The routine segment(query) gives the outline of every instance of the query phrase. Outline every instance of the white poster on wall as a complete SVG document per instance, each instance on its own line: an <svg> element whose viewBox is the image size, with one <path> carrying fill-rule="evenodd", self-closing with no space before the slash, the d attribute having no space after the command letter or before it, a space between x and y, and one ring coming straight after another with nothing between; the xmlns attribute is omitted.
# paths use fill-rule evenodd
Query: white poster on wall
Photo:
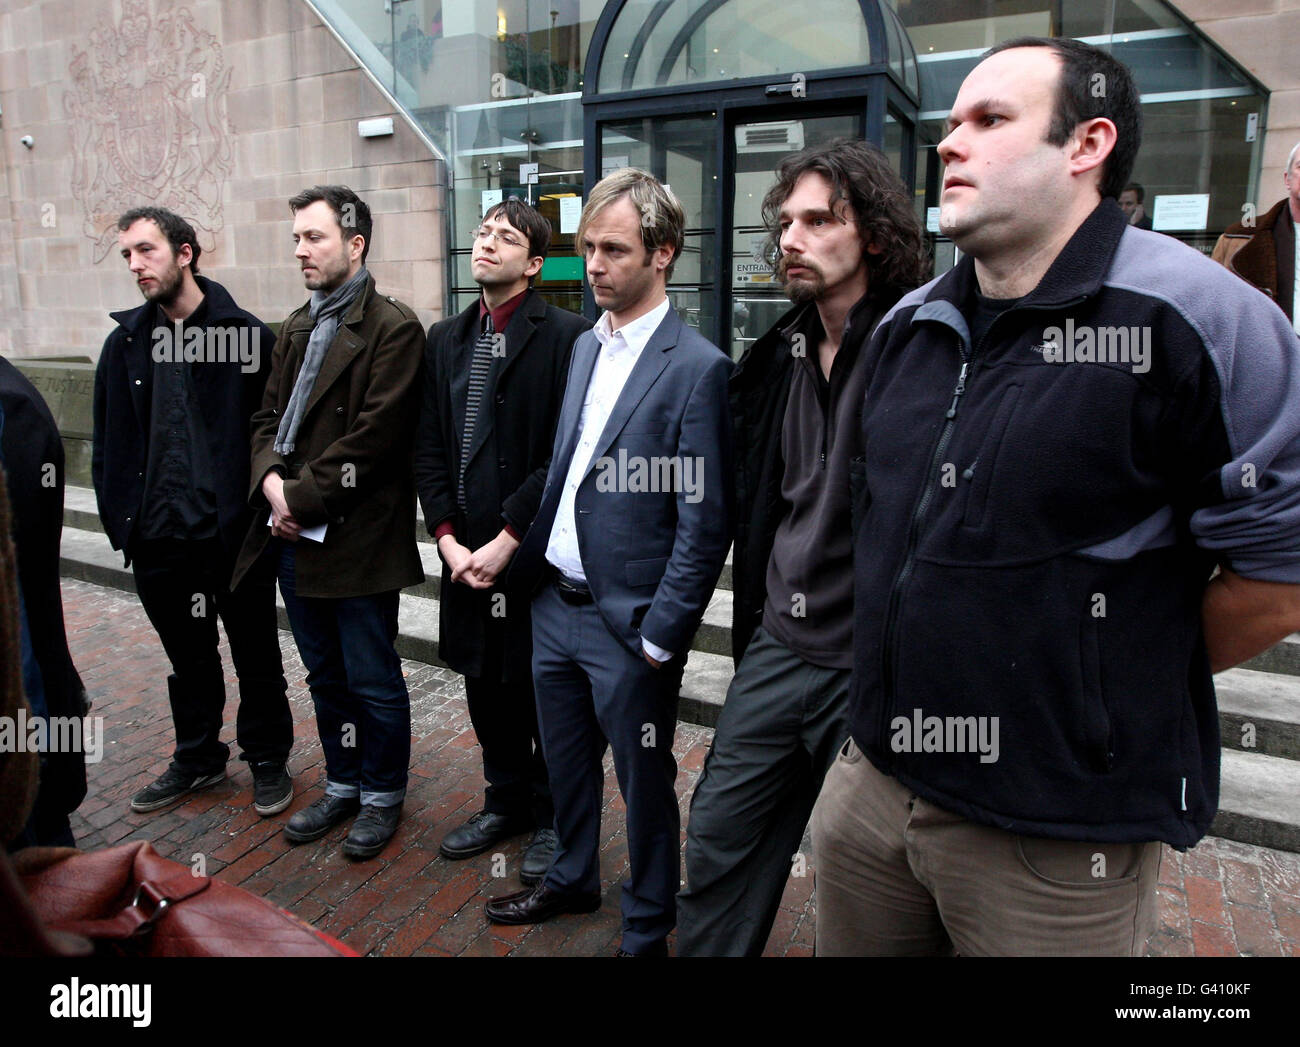
<svg viewBox="0 0 1300 1047"><path fill-rule="evenodd" d="M481 196L481 209L480 216L486 213L489 209L502 201L503 197L503 193L501 189L491 189L482 191Z"/></svg>
<svg viewBox="0 0 1300 1047"><path fill-rule="evenodd" d="M1208 216L1209 194L1183 194L1179 195L1157 195L1154 199L1152 218L1153 229L1157 231L1197 231L1206 229Z"/></svg>

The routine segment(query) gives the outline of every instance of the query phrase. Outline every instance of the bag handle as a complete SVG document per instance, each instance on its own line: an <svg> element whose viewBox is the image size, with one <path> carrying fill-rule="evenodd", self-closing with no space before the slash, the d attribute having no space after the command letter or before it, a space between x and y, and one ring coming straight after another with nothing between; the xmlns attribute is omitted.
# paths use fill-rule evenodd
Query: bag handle
<svg viewBox="0 0 1300 1047"><path fill-rule="evenodd" d="M51 925L50 929L94 939L121 940L143 936L149 933L170 908L203 892L212 883L208 876L193 876L187 872L156 881L145 880L140 883L130 904L111 917L97 919L60 921Z"/></svg>

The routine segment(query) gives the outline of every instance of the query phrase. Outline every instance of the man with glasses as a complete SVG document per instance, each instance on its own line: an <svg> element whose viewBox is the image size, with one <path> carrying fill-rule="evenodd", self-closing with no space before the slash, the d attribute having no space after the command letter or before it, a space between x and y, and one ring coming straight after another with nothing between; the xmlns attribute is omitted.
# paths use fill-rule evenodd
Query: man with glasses
<svg viewBox="0 0 1300 1047"><path fill-rule="evenodd" d="M423 400L416 444L416 481L426 525L444 561L440 593L439 650L444 662L464 675L469 715L482 749L486 788L483 808L444 838L439 853L453 861L478 855L502 840L533 829L519 872L525 885L538 882L549 866L555 843L554 814L538 729L531 670L532 634L528 600L504 586L505 570L538 508L574 340L592 325L581 316L548 304L532 286L547 253L551 235L550 221L522 200L509 198L489 209L475 235L470 270L482 293L463 313L434 324L428 332Z"/></svg>

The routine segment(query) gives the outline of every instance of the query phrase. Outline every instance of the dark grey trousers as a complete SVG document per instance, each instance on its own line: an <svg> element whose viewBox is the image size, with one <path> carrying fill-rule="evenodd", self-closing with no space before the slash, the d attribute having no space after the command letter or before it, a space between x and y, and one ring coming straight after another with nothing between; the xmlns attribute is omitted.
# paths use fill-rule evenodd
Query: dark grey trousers
<svg viewBox="0 0 1300 1047"><path fill-rule="evenodd" d="M687 886L678 896L677 955L762 955L784 888L826 772L848 735L849 670L820 667L803 660L760 628L747 648L731 684L706 762L691 802L686 845Z"/></svg>

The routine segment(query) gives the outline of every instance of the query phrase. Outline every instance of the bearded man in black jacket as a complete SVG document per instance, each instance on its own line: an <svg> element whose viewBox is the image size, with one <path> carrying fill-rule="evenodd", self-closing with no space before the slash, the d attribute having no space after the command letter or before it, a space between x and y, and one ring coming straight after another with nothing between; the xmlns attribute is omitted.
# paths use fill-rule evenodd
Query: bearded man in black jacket
<svg viewBox="0 0 1300 1047"><path fill-rule="evenodd" d="M687 885L678 898L678 955L761 955L825 773L848 734L847 709L851 657L852 599L849 475L864 384L860 350L886 309L928 275L929 263L906 190L882 153L862 141L843 140L806 149L782 161L762 211L779 258L777 274L795 306L746 352L729 382L735 432L737 527L734 550L733 651L737 667L691 807L686 853Z"/></svg>
<svg viewBox="0 0 1300 1047"><path fill-rule="evenodd" d="M92 471L100 515L112 546L132 565L140 599L173 664L168 687L177 741L171 764L158 779L131 798L133 811L154 811L225 779L229 747L220 740L225 694L216 616L223 618L239 682L238 742L253 771L255 810L264 817L285 810L293 799L286 765L293 736L276 621L273 573L260 570L231 590L234 561L253 514L247 503L250 417L259 406L275 339L264 323L239 307L222 286L196 274L201 250L191 224L168 210L146 206L124 213L118 222L120 251L146 301L143 306L111 314L117 325L105 342L96 371Z"/></svg>

